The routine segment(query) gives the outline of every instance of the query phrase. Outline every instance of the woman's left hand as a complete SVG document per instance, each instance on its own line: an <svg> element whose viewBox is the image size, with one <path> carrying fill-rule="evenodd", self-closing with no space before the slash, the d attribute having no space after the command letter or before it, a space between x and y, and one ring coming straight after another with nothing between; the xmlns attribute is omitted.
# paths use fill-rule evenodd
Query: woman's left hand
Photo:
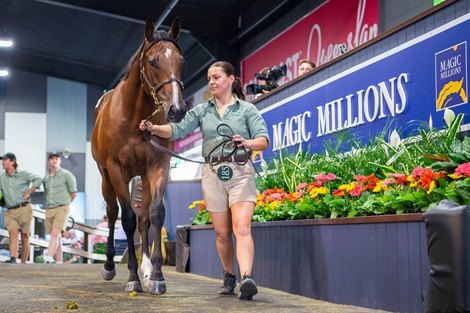
<svg viewBox="0 0 470 313"><path fill-rule="evenodd" d="M248 149L249 149L249 141L251 141L246 139L240 135L234 135L232 138L232 140L237 147L242 147Z"/></svg>

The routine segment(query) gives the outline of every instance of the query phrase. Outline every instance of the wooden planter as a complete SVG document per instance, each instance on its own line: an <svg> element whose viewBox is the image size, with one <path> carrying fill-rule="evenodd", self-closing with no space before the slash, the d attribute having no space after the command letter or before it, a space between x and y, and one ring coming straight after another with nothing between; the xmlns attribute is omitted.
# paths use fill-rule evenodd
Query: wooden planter
<svg viewBox="0 0 470 313"><path fill-rule="evenodd" d="M259 285L308 297L341 304L348 304L397 312L424 312L424 296L427 288L430 265L428 261L425 224L422 220L422 214L395 215L315 220L305 220L259 223L254 223L252 231L256 249L253 273L256 281ZM190 272L215 278L222 278L222 269L215 247L215 237L212 226L192 226L189 231L190 249Z"/></svg>

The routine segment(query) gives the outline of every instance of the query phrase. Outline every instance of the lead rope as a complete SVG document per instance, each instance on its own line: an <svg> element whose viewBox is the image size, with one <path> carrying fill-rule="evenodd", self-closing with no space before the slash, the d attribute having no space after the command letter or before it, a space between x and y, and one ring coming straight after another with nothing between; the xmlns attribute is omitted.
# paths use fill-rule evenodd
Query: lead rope
<svg viewBox="0 0 470 313"><path fill-rule="evenodd" d="M143 133L145 138L149 143L157 149L168 154L173 157L186 161L194 163L203 164L209 164L211 170L215 173L213 166L216 166L225 161L229 161L231 156L234 156L234 162L239 165L245 165L249 160L258 176L262 177L254 165L250 155L247 150L243 146L242 148L247 158L244 162L239 161L235 161L235 157L238 153L239 149L235 146L227 155L223 155L225 151L226 147L232 140L233 135L232 136L220 133L220 127L227 127L230 131L233 134L233 131L228 124L223 123L218 125L216 130L219 136L227 138L220 143L210 151L207 158L210 160L213 153L222 146L222 155L219 159L219 161L214 162L198 161L192 160L184 157L164 147L151 137L148 131ZM157 112L154 112L145 120L147 121Z"/></svg>

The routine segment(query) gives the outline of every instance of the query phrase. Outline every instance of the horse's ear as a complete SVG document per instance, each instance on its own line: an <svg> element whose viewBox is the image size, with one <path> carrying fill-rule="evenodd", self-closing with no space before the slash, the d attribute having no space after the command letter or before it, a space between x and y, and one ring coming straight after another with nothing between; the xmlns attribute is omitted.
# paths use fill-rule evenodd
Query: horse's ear
<svg viewBox="0 0 470 313"><path fill-rule="evenodd" d="M181 24L179 19L177 16L173 22L170 28L168 34L169 32L170 37L171 37L175 40L177 40L178 37L180 32L181 26Z"/></svg>
<svg viewBox="0 0 470 313"><path fill-rule="evenodd" d="M153 19L148 18L145 23L145 36L148 41L151 42L154 40L154 35L155 29L154 22L151 20Z"/></svg>

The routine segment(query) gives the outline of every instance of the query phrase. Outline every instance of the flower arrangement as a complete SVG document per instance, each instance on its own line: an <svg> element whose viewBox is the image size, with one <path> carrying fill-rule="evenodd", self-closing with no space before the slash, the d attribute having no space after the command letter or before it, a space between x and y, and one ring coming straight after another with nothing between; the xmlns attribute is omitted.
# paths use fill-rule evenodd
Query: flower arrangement
<svg viewBox="0 0 470 313"><path fill-rule="evenodd" d="M326 154L311 154L300 149L294 154L280 153L279 158L272 161L270 165L264 168L265 176L256 180L259 193L253 218L254 222L302 219L312 219L425 212L430 205L446 199L462 204L470 204L470 137L459 139L457 135L463 118L463 113L456 116L449 109L445 114L447 126L444 130L438 131L432 128L431 119L427 126L419 128L417 136L401 139L396 129L389 135L389 142L385 140L386 130L367 145L362 145L349 134L343 134L343 142L340 137L335 144L325 142ZM198 212L193 224L210 224L210 218L202 201L194 201L190 208L198 207ZM344 146L344 142L350 142L349 152L340 152L340 147Z"/></svg>

